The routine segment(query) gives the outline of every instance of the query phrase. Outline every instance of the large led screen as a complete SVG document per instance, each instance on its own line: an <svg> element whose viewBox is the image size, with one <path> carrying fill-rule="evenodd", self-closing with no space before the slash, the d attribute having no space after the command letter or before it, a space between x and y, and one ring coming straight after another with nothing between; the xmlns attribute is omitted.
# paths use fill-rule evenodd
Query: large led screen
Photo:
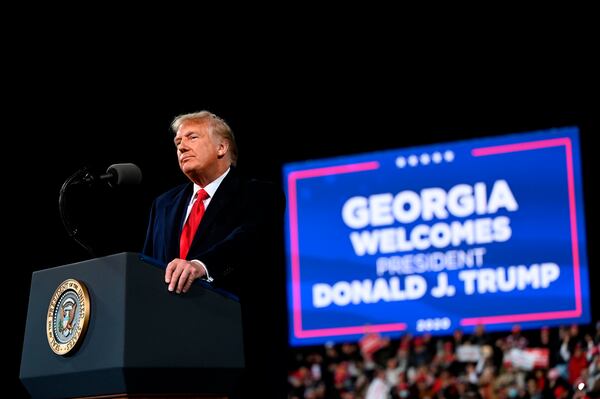
<svg viewBox="0 0 600 399"><path fill-rule="evenodd" d="M578 128L562 128L545 131L385 151L288 164L283 167L288 204L286 218L286 239L288 266L288 301L291 345L304 345L356 340L369 331L394 337L409 332L415 334L449 334L457 328L467 331L482 323L488 331L510 329L515 323L527 328L561 324L589 322L589 293Z"/></svg>

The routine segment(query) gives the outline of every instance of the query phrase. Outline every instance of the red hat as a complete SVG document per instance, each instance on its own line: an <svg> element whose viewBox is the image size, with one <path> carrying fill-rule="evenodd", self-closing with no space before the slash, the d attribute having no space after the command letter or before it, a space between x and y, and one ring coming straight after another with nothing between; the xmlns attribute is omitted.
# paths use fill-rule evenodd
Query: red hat
<svg viewBox="0 0 600 399"><path fill-rule="evenodd" d="M557 398L559 398L566 390L562 385L558 385L554 390L554 396Z"/></svg>

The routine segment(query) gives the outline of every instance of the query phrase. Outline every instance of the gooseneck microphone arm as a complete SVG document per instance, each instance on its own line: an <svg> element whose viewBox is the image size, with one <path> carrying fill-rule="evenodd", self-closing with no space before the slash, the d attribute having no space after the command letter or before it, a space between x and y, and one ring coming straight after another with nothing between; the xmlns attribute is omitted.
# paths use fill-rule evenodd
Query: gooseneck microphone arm
<svg viewBox="0 0 600 399"><path fill-rule="evenodd" d="M82 181L84 181L91 176L88 170L84 167L76 172L68 178L66 179L61 188L59 194L59 209L61 220L70 238L71 238L86 250L91 257L94 258L95 254L93 250L89 244L85 243L79 235L79 231L77 227L70 218L67 211L67 197L66 192L69 186L74 183L76 184Z"/></svg>

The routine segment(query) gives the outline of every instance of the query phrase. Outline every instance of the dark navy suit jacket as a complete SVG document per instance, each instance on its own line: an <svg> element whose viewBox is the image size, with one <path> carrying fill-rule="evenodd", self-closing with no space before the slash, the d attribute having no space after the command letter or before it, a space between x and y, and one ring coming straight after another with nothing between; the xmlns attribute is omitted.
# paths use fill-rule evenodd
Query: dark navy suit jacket
<svg viewBox="0 0 600 399"><path fill-rule="evenodd" d="M273 247L281 241L283 216L285 201L283 194L273 184L256 180L248 180L241 177L233 165L230 171L221 183L211 200L202 219L191 245L187 259L197 259L205 263L216 288L224 289L244 298L243 280L247 284L265 274L273 273L272 267L284 267L275 265L274 255L280 250ZM166 263L179 257L179 240L184 223L187 208L193 192L192 182L174 188L158 197L153 203L143 253Z"/></svg>

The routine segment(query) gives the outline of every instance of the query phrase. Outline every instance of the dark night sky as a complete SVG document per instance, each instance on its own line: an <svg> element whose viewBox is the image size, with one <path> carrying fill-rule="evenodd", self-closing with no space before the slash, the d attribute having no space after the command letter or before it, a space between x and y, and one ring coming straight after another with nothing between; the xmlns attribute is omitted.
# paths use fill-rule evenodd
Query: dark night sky
<svg viewBox="0 0 600 399"><path fill-rule="evenodd" d="M440 75L426 73L418 77L388 70L383 73L373 67L360 77L330 67L307 76L302 70L263 70L259 73L223 73L218 76L200 72L188 81L172 73L172 79L157 79L131 66L120 72L116 65L85 72L77 71L77 64L61 69L37 70L18 79L19 90L9 93L11 115L5 122L5 173L10 177L3 190L10 214L4 216L9 220L10 276L15 276L16 304L11 309L17 315L11 345L14 365L19 364L30 279L33 271L88 258L86 254L66 236L58 215L58 193L63 180L84 165L100 170L115 162L134 162L142 168L145 178L141 186L108 194L104 192L82 193L81 198L91 209L79 215L91 242L102 253L140 250L145 233L147 212L152 198L183 179L177 166L174 149L168 127L173 115L206 108L228 120L236 134L240 151L239 167L250 173L281 183L281 165L286 162L470 138L576 125L581 129L589 265L594 265L600 258L595 252L598 194L592 193L592 165L597 163L591 137L598 134L598 106L591 82L573 72L564 75L540 74L533 68L508 76L499 71L470 75L469 70L457 75L449 70ZM596 282L600 277L591 266L591 278ZM35 223L35 236L31 234L30 223ZM593 307L594 317L598 319L599 309ZM7 163L7 155L17 158Z"/></svg>

